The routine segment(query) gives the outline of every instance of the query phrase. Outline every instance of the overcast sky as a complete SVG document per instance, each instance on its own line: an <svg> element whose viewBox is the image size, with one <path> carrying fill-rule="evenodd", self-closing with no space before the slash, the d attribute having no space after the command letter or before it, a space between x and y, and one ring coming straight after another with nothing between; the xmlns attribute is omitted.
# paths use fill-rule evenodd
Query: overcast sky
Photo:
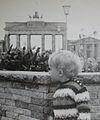
<svg viewBox="0 0 100 120"><path fill-rule="evenodd" d="M0 40L3 39L4 39L4 32L3 28L5 27L5 22L25 22L29 20L28 16L31 15L33 16L34 12L37 11L41 14L39 15L43 15L43 20L46 22L50 21L48 22L58 21L65 22L65 17L62 6L65 5L71 5L71 6L68 17L68 39L77 39L79 38L79 34L85 34L85 36L94 36L92 33L95 31L95 37L99 39L100 39L100 0L0 0Z"/></svg>

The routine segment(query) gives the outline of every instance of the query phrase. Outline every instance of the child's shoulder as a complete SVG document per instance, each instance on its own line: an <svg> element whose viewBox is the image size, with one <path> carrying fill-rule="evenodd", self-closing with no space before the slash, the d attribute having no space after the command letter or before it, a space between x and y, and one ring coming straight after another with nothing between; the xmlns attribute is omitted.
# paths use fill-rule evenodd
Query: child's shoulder
<svg viewBox="0 0 100 120"><path fill-rule="evenodd" d="M79 89L83 87L84 87L84 85L82 79L83 78L76 77L74 78L73 78L71 82L73 82L74 85L78 85L77 86Z"/></svg>
<svg viewBox="0 0 100 120"><path fill-rule="evenodd" d="M68 89L66 88L71 89L76 93L80 92L79 91L84 89L86 91L87 90L84 84L83 83L81 78L77 77L76 77L72 79L67 82L66 82L59 87L59 89Z"/></svg>

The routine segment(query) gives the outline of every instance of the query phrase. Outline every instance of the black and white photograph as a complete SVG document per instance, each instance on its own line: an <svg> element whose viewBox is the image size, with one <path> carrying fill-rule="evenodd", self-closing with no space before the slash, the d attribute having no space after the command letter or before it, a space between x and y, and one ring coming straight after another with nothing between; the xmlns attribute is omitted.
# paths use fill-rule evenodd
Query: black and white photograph
<svg viewBox="0 0 100 120"><path fill-rule="evenodd" d="M100 0L0 0L0 120L100 120L100 12Z"/></svg>

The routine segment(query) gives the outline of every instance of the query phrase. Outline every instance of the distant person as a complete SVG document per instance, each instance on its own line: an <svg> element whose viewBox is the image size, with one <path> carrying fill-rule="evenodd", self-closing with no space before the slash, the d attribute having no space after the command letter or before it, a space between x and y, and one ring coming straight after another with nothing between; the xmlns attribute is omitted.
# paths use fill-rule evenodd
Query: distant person
<svg viewBox="0 0 100 120"><path fill-rule="evenodd" d="M80 78L77 77L78 73L81 72L82 66L81 67L81 62L78 56L77 56L71 52L66 50L62 50L57 52L56 52L51 55L48 62L49 63L50 73L52 79L55 83L59 83L59 86L54 93L53 98L53 112L54 114L49 116L49 120L85 120L89 120L91 119L90 114L90 109L89 102L90 98L89 93L84 85L81 83Z"/></svg>
<svg viewBox="0 0 100 120"><path fill-rule="evenodd" d="M24 46L22 50L23 57L26 53L26 47Z"/></svg>

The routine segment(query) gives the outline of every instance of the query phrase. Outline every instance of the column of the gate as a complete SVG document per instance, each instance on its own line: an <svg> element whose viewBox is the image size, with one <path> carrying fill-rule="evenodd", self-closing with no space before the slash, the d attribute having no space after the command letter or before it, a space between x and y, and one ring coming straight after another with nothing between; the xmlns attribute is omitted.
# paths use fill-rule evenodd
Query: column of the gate
<svg viewBox="0 0 100 120"><path fill-rule="evenodd" d="M29 51L31 48L31 35L29 34L27 34L27 50Z"/></svg>
<svg viewBox="0 0 100 120"><path fill-rule="evenodd" d="M43 52L45 49L45 35L43 33L41 36L41 41L42 39L41 44L41 48Z"/></svg>
<svg viewBox="0 0 100 120"><path fill-rule="evenodd" d="M53 34L52 37L52 52L56 51L55 50L55 34Z"/></svg>
<svg viewBox="0 0 100 120"><path fill-rule="evenodd" d="M20 35L18 33L16 36L16 45L17 49L20 49Z"/></svg>
<svg viewBox="0 0 100 120"><path fill-rule="evenodd" d="M7 32L5 35L5 39L4 37L5 41L5 51L8 51L9 50L10 42L10 36Z"/></svg>

